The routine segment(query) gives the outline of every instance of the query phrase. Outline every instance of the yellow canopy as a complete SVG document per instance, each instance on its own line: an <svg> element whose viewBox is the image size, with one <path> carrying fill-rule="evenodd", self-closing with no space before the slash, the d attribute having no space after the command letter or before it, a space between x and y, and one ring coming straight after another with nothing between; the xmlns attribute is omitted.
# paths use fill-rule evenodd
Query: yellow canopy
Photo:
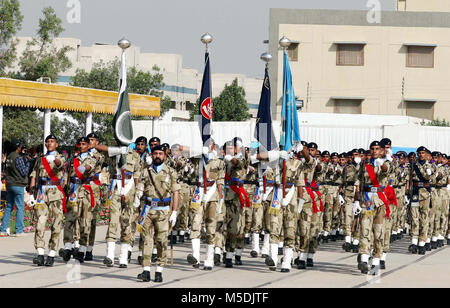
<svg viewBox="0 0 450 308"><path fill-rule="evenodd" d="M116 108L118 97L118 92L107 91L52 84L18 80L4 78L0 78L0 106L6 106L25 107L30 108L60 110L65 111L65 110L83 112L114 114ZM130 107L132 115L158 117L160 116L160 98L146 95L129 94Z"/></svg>

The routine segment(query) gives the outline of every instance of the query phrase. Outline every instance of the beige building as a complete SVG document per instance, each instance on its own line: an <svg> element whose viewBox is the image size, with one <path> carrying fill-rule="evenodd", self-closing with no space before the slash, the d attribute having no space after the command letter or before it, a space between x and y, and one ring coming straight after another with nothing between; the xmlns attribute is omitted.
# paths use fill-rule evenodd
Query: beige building
<svg viewBox="0 0 450 308"><path fill-rule="evenodd" d="M269 49L274 57L270 67L272 86L272 99L274 118L279 119L280 115L283 77L283 54L278 44L279 39L284 35L294 42L288 50L293 78L294 89L297 99L304 102L303 112L366 114L387 115L405 115L427 119L443 119L450 120L450 13L440 12L412 12L380 11L379 24L370 11L270 9ZM444 9L449 7L450 1L420 1L406 0L406 10L436 11L436 6L431 5L427 7L422 3L441 4L445 2ZM398 5L404 7L404 1L399 1Z"/></svg>
<svg viewBox="0 0 450 308"><path fill-rule="evenodd" d="M450 12L450 1L446 0L397 0L397 4L396 9L399 11L413 11L434 12Z"/></svg>

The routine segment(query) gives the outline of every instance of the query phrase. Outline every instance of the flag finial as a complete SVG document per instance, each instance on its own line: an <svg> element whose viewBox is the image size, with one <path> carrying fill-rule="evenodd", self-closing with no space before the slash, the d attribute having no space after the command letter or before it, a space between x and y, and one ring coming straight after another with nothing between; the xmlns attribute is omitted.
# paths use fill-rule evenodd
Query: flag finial
<svg viewBox="0 0 450 308"><path fill-rule="evenodd" d="M279 44L283 49L287 49L291 44L291 40L289 39L285 36L284 36L279 40Z"/></svg>
<svg viewBox="0 0 450 308"><path fill-rule="evenodd" d="M208 51L208 44L210 44L213 40L213 38L208 32L206 33L205 34L201 36L201 42L205 44L206 46L206 51Z"/></svg>
<svg viewBox="0 0 450 308"><path fill-rule="evenodd" d="M118 46L124 50L130 47L131 46L131 42L128 40L124 38L122 38L122 39L118 41Z"/></svg>

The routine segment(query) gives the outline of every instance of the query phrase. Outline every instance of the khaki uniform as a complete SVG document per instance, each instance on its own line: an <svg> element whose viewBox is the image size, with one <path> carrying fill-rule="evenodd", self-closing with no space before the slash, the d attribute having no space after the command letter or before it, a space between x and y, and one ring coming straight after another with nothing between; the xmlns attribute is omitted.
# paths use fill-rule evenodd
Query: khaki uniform
<svg viewBox="0 0 450 308"><path fill-rule="evenodd" d="M396 170L395 176L396 178L394 186L395 191L397 199L397 209L396 214L393 215L391 219L393 220L393 226L392 230L397 232L405 228L406 216L406 206L404 203L404 198L407 193L406 189L406 185L409 181L410 177L410 169L409 164L402 165L400 164Z"/></svg>
<svg viewBox="0 0 450 308"><path fill-rule="evenodd" d="M324 181L322 184L325 190L324 203L323 229L326 233L331 231L332 221L334 217L334 209L339 207L339 187L340 185L337 180L341 177L342 172L342 168L338 165L334 165L331 163L326 164L326 169ZM329 168L333 169L330 173ZM341 171L339 174L338 169Z"/></svg>
<svg viewBox="0 0 450 308"><path fill-rule="evenodd" d="M94 246L95 242L96 227L97 219L97 214L99 213L102 201L101 194L102 189L100 181L99 181L102 170L103 163L106 161L104 155L99 152L95 149L91 149L90 152L93 152L94 158L96 159L97 163L95 167L94 176L96 183L93 183L91 186L93 190L99 196L95 198L96 204L92 214L93 216L92 218L88 246Z"/></svg>
<svg viewBox="0 0 450 308"><path fill-rule="evenodd" d="M219 185L224 186L225 182L225 169L224 162L217 158L209 160L205 166L208 186L206 192L210 191L215 183L216 187L214 192L208 202L190 202L189 211L189 223L191 230L190 238L195 239L200 238L200 232L204 221L206 232L206 243L210 245L214 244L214 241L216 229L216 211L219 200ZM200 159L196 159L193 161L196 171L196 175L199 176L199 164L201 163ZM202 181L201 186L197 187L200 190L204 190L204 186Z"/></svg>
<svg viewBox="0 0 450 308"><path fill-rule="evenodd" d="M120 235L120 243L129 243L131 238L131 223L134 217L136 211L133 206L135 194L135 187L134 183L130 184L130 182L134 182L135 179L139 179L141 175L141 171L140 158L138 153L130 149L126 155L124 155L125 159L123 166L117 170L116 165L111 166L111 172L115 186L113 184L113 193L110 210L110 223L107 230L106 239L107 242L116 242ZM122 187L122 170L125 170L125 179L124 186L130 185L131 188L126 192L124 202L122 202L122 195L119 186ZM121 174L116 174L118 170ZM120 234L119 232L119 222L120 224ZM120 157L121 156L117 156L113 158Z"/></svg>
<svg viewBox="0 0 450 308"><path fill-rule="evenodd" d="M226 209L226 216L225 220L227 236L226 237L226 251L230 253L234 253L236 249L244 249L244 236L245 222L244 209L240 203L239 196L231 188L226 191L225 199ZM230 162L226 163L226 171L233 181L238 180L242 186L245 179L247 170L247 163L245 158L241 156L242 157L236 158L238 162L236 166Z"/></svg>
<svg viewBox="0 0 450 308"><path fill-rule="evenodd" d="M334 205L333 206L332 209L331 230L336 230L339 228L345 229L343 227L343 221L341 221L341 217L340 216L343 211L342 209L341 211L341 206L339 200L339 196L341 192L342 194L343 178L343 167L338 164L335 166L336 170L336 174L334 182L337 185L333 187L336 191L336 195L332 197L336 199L334 200L329 200L330 204Z"/></svg>
<svg viewBox="0 0 450 308"><path fill-rule="evenodd" d="M312 223L310 233L310 242L308 252L309 254L313 254L316 252L318 245L318 237L319 233L322 229L323 221L323 216L324 212L320 209L320 201L325 202L325 196L326 192L325 188L322 184L324 180L326 173L327 169L327 165L322 161L317 159L318 162L322 167L321 171L315 171L313 177L319 187L319 191L321 195L316 194L316 200L319 211L316 213L313 212L312 217Z"/></svg>
<svg viewBox="0 0 450 308"><path fill-rule="evenodd" d="M413 168L411 175L412 173L413 190L413 194L411 202L411 217L412 221L411 230L411 236L413 237L413 241L418 239L419 243L419 246L424 246L426 241L429 227L429 218L431 195L431 189L424 187L418 187L420 180ZM420 161L415 163L422 175L426 182L431 179L431 175L427 175L427 170L432 171L432 167L430 163L426 161L420 162ZM411 167L413 167L414 163Z"/></svg>
<svg viewBox="0 0 450 308"><path fill-rule="evenodd" d="M354 218L353 211L353 204L355 199L356 187L359 186L359 181L358 177L362 166L364 166L360 164L352 163L353 164L348 164L344 167L343 174L344 181L343 186L343 197L345 202L344 207L344 216L343 227L345 236L352 236L352 227L354 219L360 219L358 218ZM353 234L353 238L359 238L359 229L357 234ZM362 203L362 200L359 201Z"/></svg>
<svg viewBox="0 0 450 308"><path fill-rule="evenodd" d="M189 183L192 178L191 170L194 168L191 162L189 162L185 157L180 157L174 161L174 168L177 172L178 176L178 182L181 188L180 191L180 203L177 212L178 213L177 220L174 230L183 231L187 230L189 223L189 208L190 202L192 195L192 185L189 185Z"/></svg>
<svg viewBox="0 0 450 308"><path fill-rule="evenodd" d="M370 249L373 245L373 257L379 259L383 251L384 233L384 225L386 213L386 207L384 203L377 193L367 192L364 191L363 195L361 216L360 235L360 244L359 253L362 255L370 255ZM386 187L388 183L390 173L392 172L392 164L387 161L383 163L389 166L386 172L382 171L381 166L373 166L374 172L379 182L380 186ZM373 186L368 173L366 167L362 165L361 172L361 177L360 181L363 181L364 188L369 188ZM373 163L365 163L371 165Z"/></svg>
<svg viewBox="0 0 450 308"><path fill-rule="evenodd" d="M77 217L80 230L79 237L80 235L79 241L81 246L87 246L88 244L91 227L96 200L100 199L100 190L98 186L94 184L92 180L95 173L95 168L97 164L96 156L91 151L86 153L77 153L74 157L71 163L68 183L71 185L71 193L68 204L77 209ZM91 169L83 174L84 180L78 178L74 162L75 158L80 162L80 166L88 167ZM92 188L94 200L94 208L91 204L91 194L87 188ZM73 240L77 240L76 235L75 235ZM73 198L75 193L77 198Z"/></svg>
<svg viewBox="0 0 450 308"><path fill-rule="evenodd" d="M169 226L170 208L170 204L173 193L180 190L180 186L177 182L177 174L175 170L164 164L161 170L157 173L152 165L148 168L144 170L144 197L147 203L150 207L143 224L144 245L143 252L143 258L142 267L150 266L153 247L155 245L157 249L157 265L163 267L167 261L167 247ZM152 176L154 183L151 181L150 176Z"/></svg>
<svg viewBox="0 0 450 308"><path fill-rule="evenodd" d="M430 225L429 234L427 238L428 240L431 236L432 241L436 242L438 237L441 233L441 213L444 209L444 204L445 194L444 190L446 190L447 180L446 171L445 167L440 164L439 165L435 164L435 172L432 177L434 178L432 185L432 208L430 211ZM439 180L437 177L439 172L440 172L442 176Z"/></svg>
<svg viewBox="0 0 450 308"><path fill-rule="evenodd" d="M56 187L45 169L41 158L36 163L30 177L33 177L37 180L38 192L37 202L34 209L34 213L36 221L36 230L34 240L35 249L41 248L45 248L44 234L47 221L50 217L50 226L51 234L48 247L51 250L55 251L58 249L59 241L59 236L62 229L63 215L63 200L64 196L62 192ZM62 162L59 167L53 162L49 163L57 178L62 182L63 171L65 163L65 157L57 152L55 150L54 156Z"/></svg>
<svg viewBox="0 0 450 308"><path fill-rule="evenodd" d="M256 184L252 183L257 181L258 174L256 165L248 165L247 170L247 174L245 180L244 189L245 189L251 202L253 200L256 190ZM251 232L249 231L255 232L252 230L252 226L254 223L253 207L244 208L245 222L245 226L244 233L247 234ZM255 221L256 227L260 221Z"/></svg>

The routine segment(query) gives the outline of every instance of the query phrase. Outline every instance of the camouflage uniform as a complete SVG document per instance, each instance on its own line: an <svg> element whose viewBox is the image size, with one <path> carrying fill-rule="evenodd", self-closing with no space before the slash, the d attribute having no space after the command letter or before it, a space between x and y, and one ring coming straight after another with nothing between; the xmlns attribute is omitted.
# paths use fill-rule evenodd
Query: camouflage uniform
<svg viewBox="0 0 450 308"><path fill-rule="evenodd" d="M142 230L144 237L143 260L142 267L149 267L151 264L151 258L154 244L157 249L157 258L156 262L159 267L163 267L167 261L167 247L169 226L170 206L172 196L174 192L180 190L180 186L177 182L177 174L175 170L164 164L159 172L156 172L153 164L144 170L144 196L146 204L150 207L144 221ZM154 185L149 177L152 176Z"/></svg>
<svg viewBox="0 0 450 308"><path fill-rule="evenodd" d="M317 184L319 188L320 196L316 193L316 200L319 211L316 213L313 212L312 217L312 222L310 232L310 242L308 248L308 254L312 260L312 255L316 252L318 245L318 235L321 230L323 222L323 212L320 208L320 201L324 202L326 192L323 185L321 185L325 177L326 171L327 171L327 167L325 163L318 159L316 159L317 161L322 167L321 171L315 171L313 177Z"/></svg>
<svg viewBox="0 0 450 308"><path fill-rule="evenodd" d="M338 183L338 178L339 180L341 174L336 171L341 170L342 173L342 168L338 165L334 165L331 163L326 164L326 171L323 186L325 190L324 203L323 231L325 232L325 237L331 230L331 228L333 219L337 213L335 215L334 210L339 208L339 189L340 183ZM334 169L331 171L328 169L330 168Z"/></svg>
<svg viewBox="0 0 450 308"><path fill-rule="evenodd" d="M444 204L445 192L447 183L447 179L445 167L440 164L435 164L435 173L433 174L434 182L432 185L432 208L430 211L430 228L427 242L430 237L433 244L432 248L437 248L437 241L441 234L441 213L444 209ZM441 173L442 177L438 179L438 173Z"/></svg>
<svg viewBox="0 0 450 308"><path fill-rule="evenodd" d="M339 201L339 197L340 193L343 183L343 167L338 164L335 166L336 170L336 174L334 180L334 184L336 184L335 188L334 188L336 191L335 200L331 200L330 202L332 205L332 216L331 220L330 231L332 230L336 230L339 228L344 228L343 226L343 222L341 222L340 218L341 206ZM327 231L326 228L325 231Z"/></svg>
<svg viewBox="0 0 450 308"><path fill-rule="evenodd" d="M180 237L184 235L184 231L186 231L188 227L189 215L189 208L190 202L192 195L191 191L192 191L191 185L189 185L190 179L192 178L191 173L192 169L194 168L190 161L185 158L181 156L178 159L174 160L174 164L173 168L177 171L178 177L178 182L181 188L180 191L180 202L179 207L177 211L178 214L177 218L177 222L174 229L180 232Z"/></svg>
<svg viewBox="0 0 450 308"><path fill-rule="evenodd" d="M355 199L356 187L359 186L359 181L358 176L360 172L362 164L358 164L354 163L349 163L344 167L343 174L344 179L343 188L343 197L345 202L344 207L344 219L343 223L345 236L348 237L352 236L352 227L354 219L360 219L358 218L354 218L353 209L353 204ZM359 230L353 234L353 238L359 240ZM355 245L358 245L358 242L354 242ZM362 202L362 200L359 201Z"/></svg>
<svg viewBox="0 0 450 308"><path fill-rule="evenodd" d="M409 164L399 164L395 174L396 178L394 186L397 199L397 208L396 215L392 217L393 221L393 226L392 230L398 233L402 232L405 226L406 212L406 206L404 203L404 199L407 192L406 189L406 185L409 181L410 175L410 171Z"/></svg>
<svg viewBox="0 0 450 308"><path fill-rule="evenodd" d="M383 252L381 260L385 261L386 254L390 249L390 241L393 223L396 218L397 214L397 208L398 204L392 203L388 200L388 204L390 211L390 215L384 221L384 235ZM398 164L396 160L392 160L391 162L388 162L391 166L386 185L393 187L397 185L396 177L396 173L398 168Z"/></svg>
<svg viewBox="0 0 450 308"><path fill-rule="evenodd" d="M48 247L50 251L56 251L59 244L59 236L62 229L63 215L63 201L64 195L53 182L45 169L41 159L39 159L29 177L34 177L38 184L38 193L37 202L34 209L34 214L36 221L36 230L34 240L35 249L39 248L44 249L45 244L44 236L47 219L50 218L50 226L51 234ZM46 155L54 154L56 159L60 159L61 163L58 167L54 162L49 163L56 176L61 182L65 161L65 157L57 152L56 151L51 153L49 151Z"/></svg>
<svg viewBox="0 0 450 308"><path fill-rule="evenodd" d="M256 189L256 184L251 182L256 182L257 180L258 173L257 172L257 167L253 165L253 166L249 164L247 167L247 174L245 179L244 188L246 191L248 196L251 201L253 200ZM248 238L251 230L254 218L253 220L253 207L246 207L244 210L245 220L245 224L244 233L246 238Z"/></svg>
<svg viewBox="0 0 450 308"><path fill-rule="evenodd" d="M94 180L96 182L91 185L94 192L98 191L98 197L96 197L96 204L94 210L92 214L93 215L92 219L91 224L88 247L88 251L91 251L95 243L96 226L97 220L97 216L101 207L102 203L102 195L101 191L102 189L100 181L100 173L102 172L102 168L105 158L102 154L95 149L91 149L90 152L92 152L97 162L95 169Z"/></svg>

